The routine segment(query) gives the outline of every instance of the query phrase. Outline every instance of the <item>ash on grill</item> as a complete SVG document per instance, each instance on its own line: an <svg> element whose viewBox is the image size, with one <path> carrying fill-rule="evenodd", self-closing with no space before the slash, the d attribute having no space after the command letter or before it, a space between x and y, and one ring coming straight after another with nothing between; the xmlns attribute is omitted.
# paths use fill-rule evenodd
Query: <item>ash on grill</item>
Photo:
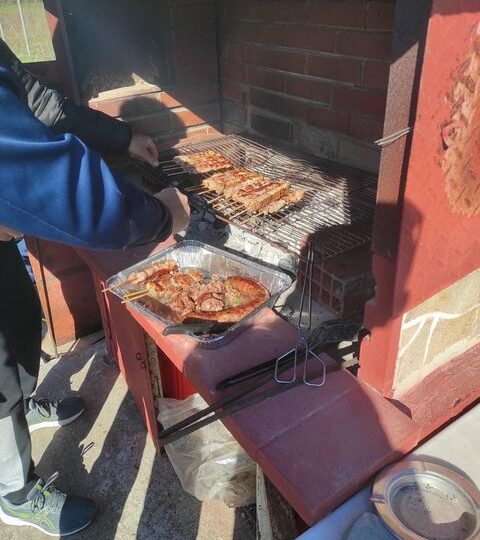
<svg viewBox="0 0 480 540"><path fill-rule="evenodd" d="M345 260L351 252L363 260L368 259L376 194L376 178L367 173L339 166L330 162L322 162L320 167L302 159L292 157L244 136L232 135L184 145L163 156L161 166L156 170L139 163L135 166L146 184L154 191L169 185L176 186L190 194L194 210L193 229L201 236L205 233L212 234L227 247L232 235L237 244L243 242L243 250L249 255L288 268L292 265L290 255L295 259L301 255L307 242L313 243L317 256L314 277L317 288L315 296L321 303L337 314L344 315L361 308L373 290L373 282L362 274L363 293L354 285L356 302L351 303L348 294L353 280L345 276ZM301 202L283 208L274 214L262 215L247 211L245 207L213 192L202 193L202 181L216 172L193 174L191 167L187 172L181 163L188 162L189 154L208 151L218 153L235 167L257 172L272 180L287 180L293 189L305 191L305 196ZM335 276L335 262L340 256L342 276ZM215 218L231 226L227 230L219 225ZM179 160L177 156L187 156Z"/></svg>

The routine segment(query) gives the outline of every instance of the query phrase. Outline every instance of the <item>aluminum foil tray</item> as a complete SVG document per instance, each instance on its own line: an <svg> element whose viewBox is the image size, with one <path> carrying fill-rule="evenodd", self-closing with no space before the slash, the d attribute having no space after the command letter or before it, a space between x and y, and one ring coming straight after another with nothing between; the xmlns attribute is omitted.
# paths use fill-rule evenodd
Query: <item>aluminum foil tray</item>
<svg viewBox="0 0 480 540"><path fill-rule="evenodd" d="M293 281L290 275L278 269L274 269L259 263L251 261L214 247L195 240L186 240L157 253L146 259L118 273L107 280L107 285L115 295L122 298L127 294L142 288L134 285L122 284L133 272L139 271L150 266L154 263L173 259L181 269L188 269L195 268L201 270L207 275L216 274L223 278L236 275L253 279L265 287L270 292L270 297L267 301L237 323L220 334L206 335L199 335L187 334L190 338L195 340L201 346L208 348L215 348L220 347L228 343L247 327L249 320L264 307L273 307L279 295L290 287ZM166 325L176 324L172 321L167 319L144 306L140 300L130 302L131 306L138 311L161 322Z"/></svg>

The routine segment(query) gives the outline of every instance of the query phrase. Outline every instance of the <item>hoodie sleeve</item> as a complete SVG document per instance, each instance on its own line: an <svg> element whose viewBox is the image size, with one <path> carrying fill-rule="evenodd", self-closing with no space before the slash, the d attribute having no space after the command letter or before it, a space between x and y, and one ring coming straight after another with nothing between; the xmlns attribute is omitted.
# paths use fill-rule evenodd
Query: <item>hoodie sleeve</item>
<svg viewBox="0 0 480 540"><path fill-rule="evenodd" d="M39 120L58 134L71 133L75 135L92 148L101 153L112 154L121 154L127 151L131 141L132 134L128 125L101 112L75 105L72 101L56 90L43 85L22 63L8 47L4 42L0 40L0 63L12 71L16 76L18 85L24 94L30 109Z"/></svg>
<svg viewBox="0 0 480 540"><path fill-rule="evenodd" d="M97 153L91 150L78 138L70 134L58 136L36 119L8 85L4 84L6 73L0 67L0 224L27 234L58 242L97 249L117 249L164 239L171 233L171 217L169 211L161 202L140 190L127 181L115 175Z"/></svg>

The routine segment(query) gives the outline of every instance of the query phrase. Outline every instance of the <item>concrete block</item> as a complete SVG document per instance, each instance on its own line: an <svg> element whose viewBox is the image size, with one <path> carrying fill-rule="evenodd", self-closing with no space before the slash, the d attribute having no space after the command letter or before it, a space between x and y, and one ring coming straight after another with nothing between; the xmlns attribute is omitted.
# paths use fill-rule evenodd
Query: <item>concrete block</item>
<svg viewBox="0 0 480 540"><path fill-rule="evenodd" d="M480 342L480 270L476 270L435 295L405 314L403 319L394 382L395 393L403 393L417 384L429 374Z"/></svg>

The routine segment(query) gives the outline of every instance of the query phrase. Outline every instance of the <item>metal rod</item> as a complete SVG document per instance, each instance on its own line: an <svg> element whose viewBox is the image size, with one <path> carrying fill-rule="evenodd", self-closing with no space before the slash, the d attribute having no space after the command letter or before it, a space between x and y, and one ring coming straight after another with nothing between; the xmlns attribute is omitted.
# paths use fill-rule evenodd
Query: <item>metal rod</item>
<svg viewBox="0 0 480 540"><path fill-rule="evenodd" d="M55 335L55 331L53 323L53 319L46 277L45 269L43 261L43 256L39 239L38 238L34 238L35 247L37 252L38 263L39 265L41 277L41 287L45 299L46 309L44 314L49 332L50 339L54 354L55 357L58 357L58 349L56 340Z"/></svg>
<svg viewBox="0 0 480 540"><path fill-rule="evenodd" d="M232 398L221 400L209 407L192 415L184 420L159 433L159 440L162 445L169 444L220 419L245 409L282 393L301 384L302 380L295 381L295 383L290 385L276 385L264 392L252 395L250 395L252 391L262 386L267 382L271 381L271 375L269 371L264 375L259 377L258 380L232 395ZM338 364L331 364L322 371L321 378L325 380L326 373L341 369ZM282 369L284 371L289 370L291 366L287 363Z"/></svg>
<svg viewBox="0 0 480 540"><path fill-rule="evenodd" d="M30 47L27 33L23 14L23 11L20 0L17 0L18 9L21 21L24 39L27 51L27 54L30 58L31 54Z"/></svg>
<svg viewBox="0 0 480 540"><path fill-rule="evenodd" d="M189 174L189 173L185 171L183 172L167 173L166 176L181 176L179 175Z"/></svg>

